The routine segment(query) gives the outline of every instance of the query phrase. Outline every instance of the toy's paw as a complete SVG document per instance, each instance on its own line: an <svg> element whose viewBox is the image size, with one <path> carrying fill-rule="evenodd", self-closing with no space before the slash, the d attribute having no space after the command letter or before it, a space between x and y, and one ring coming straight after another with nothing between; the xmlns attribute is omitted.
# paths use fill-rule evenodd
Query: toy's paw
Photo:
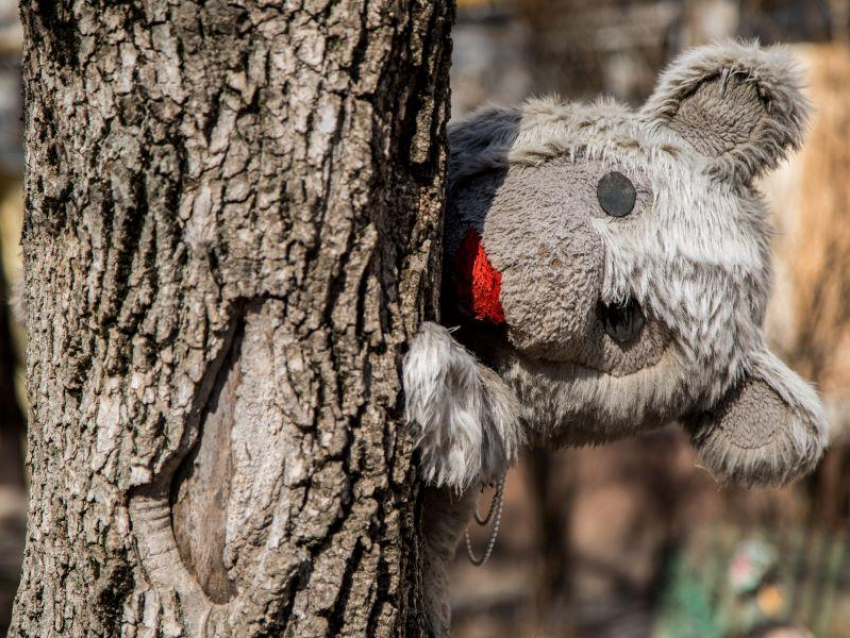
<svg viewBox="0 0 850 638"><path fill-rule="evenodd" d="M490 482L497 479L515 461L519 442L518 416L519 408L517 400L495 372L481 365L444 327L426 321L412 341L410 350L404 360L403 375L406 398L406 417L411 426L421 454L421 473L426 481L437 486L445 486L462 490L477 482Z"/></svg>
<svg viewBox="0 0 850 638"><path fill-rule="evenodd" d="M810 472L820 459L828 444L827 424L814 390L772 354L766 351L755 356L753 371L715 407L688 420L686 426L703 463L720 482L735 482L749 486L764 485L776 486L785 484Z"/></svg>

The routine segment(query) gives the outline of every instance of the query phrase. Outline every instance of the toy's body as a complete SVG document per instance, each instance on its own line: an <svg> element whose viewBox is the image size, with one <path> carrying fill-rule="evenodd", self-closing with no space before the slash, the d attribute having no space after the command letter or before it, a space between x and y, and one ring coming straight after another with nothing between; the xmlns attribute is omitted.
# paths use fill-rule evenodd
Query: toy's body
<svg viewBox="0 0 850 638"><path fill-rule="evenodd" d="M605 442L679 419L691 434L704 464L720 479L753 484L782 484L813 468L826 444L826 427L816 393L768 350L761 330L770 283L769 226L752 178L774 165L801 140L807 109L793 69L784 51L730 44L696 50L681 57L662 77L654 95L638 113L610 102L583 105L538 99L519 108L483 110L452 128L449 200L445 236L445 324L461 326L453 335L437 324L424 324L404 364L408 414L419 439L424 478L438 489L428 498L444 504L444 512L427 523L429 625L437 636L448 632L444 567L469 517L469 490L503 475L524 442L550 447Z"/></svg>

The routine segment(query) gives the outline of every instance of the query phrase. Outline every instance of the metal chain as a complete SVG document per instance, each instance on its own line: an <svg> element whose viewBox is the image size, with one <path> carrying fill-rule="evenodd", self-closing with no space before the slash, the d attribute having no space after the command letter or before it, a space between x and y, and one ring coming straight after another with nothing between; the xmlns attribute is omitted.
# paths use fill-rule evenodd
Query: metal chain
<svg viewBox="0 0 850 638"><path fill-rule="evenodd" d="M497 484L495 493L486 517L480 517L476 506L475 515L475 520L482 526L487 524L490 520L495 512L496 515L491 533L484 554L480 557L476 557L473 550L468 526L465 532L465 539L467 552L470 562L476 566L481 566L485 564L490 557L494 548L500 525L502 516L504 497L504 493L505 475L502 475Z"/></svg>
<svg viewBox="0 0 850 638"><path fill-rule="evenodd" d="M477 503L474 514L475 521L481 526L485 526L489 523L499 503L495 494L492 499L486 516L483 517L479 514L478 507ZM481 492L483 493L485 485L482 485ZM503 476L502 480L504 480Z"/></svg>

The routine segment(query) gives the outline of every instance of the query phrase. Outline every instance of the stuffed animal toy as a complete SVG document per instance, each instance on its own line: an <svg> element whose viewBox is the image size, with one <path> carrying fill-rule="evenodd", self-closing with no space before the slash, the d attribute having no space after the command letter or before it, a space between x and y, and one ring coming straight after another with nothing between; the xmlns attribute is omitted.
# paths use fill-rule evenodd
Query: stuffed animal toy
<svg viewBox="0 0 850 638"><path fill-rule="evenodd" d="M827 445L827 427L816 391L769 351L762 329L771 278L769 215L752 181L800 145L809 110L793 60L785 49L726 42L685 52L662 74L653 95L637 112L607 99L590 105L535 98L516 108L486 108L451 126L448 206L444 238L444 325L424 323L403 363L407 413L418 442L422 477L431 486L424 509L426 623L434 636L448 634L447 565L472 514L480 484L499 481L525 444L551 448L602 443L677 421L688 431L703 465L721 482L734 481L748 485L782 485L813 469Z"/></svg>

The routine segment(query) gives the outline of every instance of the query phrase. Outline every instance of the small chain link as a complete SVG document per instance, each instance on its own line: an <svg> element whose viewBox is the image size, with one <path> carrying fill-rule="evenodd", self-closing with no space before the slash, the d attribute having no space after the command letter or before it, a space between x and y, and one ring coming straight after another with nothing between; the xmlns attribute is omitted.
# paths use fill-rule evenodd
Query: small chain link
<svg viewBox="0 0 850 638"><path fill-rule="evenodd" d="M492 518L499 504L499 498L498 500L495 495L491 500L489 508L486 516L481 516L478 510L477 504L474 514L475 520L480 526L484 526L488 524ZM481 492L482 494L486 486L482 485ZM493 487L493 483L489 486Z"/></svg>
<svg viewBox="0 0 850 638"><path fill-rule="evenodd" d="M475 519L478 524L482 526L486 525L491 519L494 513L496 514L492 529L484 554L480 557L476 557L473 550L468 526L465 533L465 538L467 553L470 561L473 565L480 566L484 565L490 557L494 548L498 533L501 521L504 499L504 493L505 475L502 475L497 484L496 488L496 492L492 500L488 513L484 518L480 516L476 506L475 515Z"/></svg>

